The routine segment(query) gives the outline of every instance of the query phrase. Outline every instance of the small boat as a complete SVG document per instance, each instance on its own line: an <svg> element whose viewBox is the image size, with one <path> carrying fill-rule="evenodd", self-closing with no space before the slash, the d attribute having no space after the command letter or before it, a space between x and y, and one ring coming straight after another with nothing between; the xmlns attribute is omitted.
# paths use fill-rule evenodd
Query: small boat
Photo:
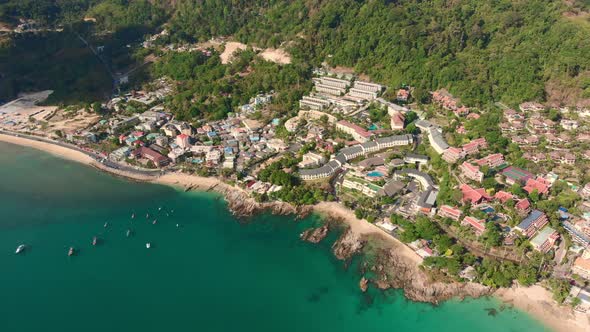
<svg viewBox="0 0 590 332"><path fill-rule="evenodd" d="M132 213L131 218L132 219L136 218L135 217L135 213Z"/></svg>
<svg viewBox="0 0 590 332"><path fill-rule="evenodd" d="M147 249L151 248L151 243L147 242L149 243L146 243L146 248L149 248Z"/></svg>
<svg viewBox="0 0 590 332"><path fill-rule="evenodd" d="M126 237L130 237L131 233L131 231L129 228L126 233Z"/></svg>
<svg viewBox="0 0 590 332"><path fill-rule="evenodd" d="M105 228L109 227L108 226L108 222L105 222L104 227Z"/></svg>
<svg viewBox="0 0 590 332"><path fill-rule="evenodd" d="M157 222L157 219L156 219L154 220L153 220L152 224L154 224L154 226Z"/></svg>
<svg viewBox="0 0 590 332"><path fill-rule="evenodd" d="M177 229L179 226L179 224L176 224Z"/></svg>
<svg viewBox="0 0 590 332"><path fill-rule="evenodd" d="M92 241L92 245L95 246L97 245L98 240L96 236L94 236Z"/></svg>
<svg viewBox="0 0 590 332"><path fill-rule="evenodd" d="M22 244L18 246L15 253L18 254L22 253L26 248L27 247L23 244Z"/></svg>
<svg viewBox="0 0 590 332"><path fill-rule="evenodd" d="M149 213L146 214L146 219L149 219Z"/></svg>
<svg viewBox="0 0 590 332"><path fill-rule="evenodd" d="M68 256L72 256L75 255L75 251L74 247L70 247L68 252Z"/></svg>
<svg viewBox="0 0 590 332"><path fill-rule="evenodd" d="M162 209L162 207L160 207L159 206L158 211L161 211Z"/></svg>

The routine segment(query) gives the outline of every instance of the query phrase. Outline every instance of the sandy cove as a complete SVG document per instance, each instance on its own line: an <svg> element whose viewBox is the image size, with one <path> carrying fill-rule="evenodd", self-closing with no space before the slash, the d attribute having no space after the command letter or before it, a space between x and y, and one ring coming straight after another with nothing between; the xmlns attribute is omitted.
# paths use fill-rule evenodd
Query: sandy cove
<svg viewBox="0 0 590 332"><path fill-rule="evenodd" d="M581 313L574 311L570 306L558 306L552 298L552 294L540 285L534 285L530 287L520 287L516 286L508 289L500 289L495 292L495 295L504 302L526 312L537 319L556 332L577 332L590 331L590 317L586 314Z"/></svg>
<svg viewBox="0 0 590 332"><path fill-rule="evenodd" d="M393 246L397 248L397 252L413 262L417 265L421 264L423 260L420 256L404 244L391 235L375 225L365 221L357 219L353 212L344 206L336 202L321 202L313 206L314 212L327 217L340 220L348 224L353 232L360 236L377 236Z"/></svg>
<svg viewBox="0 0 590 332"><path fill-rule="evenodd" d="M225 195L232 193L247 194L243 189L229 185L216 178L208 178L179 173L171 173L160 176L142 176L137 174L112 169L104 166L85 154L75 150L52 144L14 136L0 134L0 141L33 148L50 153L56 156L84 164L124 177L139 181L153 182L185 189L189 188L197 190L214 190ZM528 288L518 287L498 290L493 294L504 302L528 313L539 320L552 329L559 332L589 331L590 321L587 315L576 313L570 308L565 306L558 306L552 299L550 292L537 285ZM353 211L335 202L322 202L312 207L314 212L326 216L339 219L348 224L353 232L360 236L378 236L392 245L400 255L418 265L422 263L422 258L398 240L375 225L355 218Z"/></svg>

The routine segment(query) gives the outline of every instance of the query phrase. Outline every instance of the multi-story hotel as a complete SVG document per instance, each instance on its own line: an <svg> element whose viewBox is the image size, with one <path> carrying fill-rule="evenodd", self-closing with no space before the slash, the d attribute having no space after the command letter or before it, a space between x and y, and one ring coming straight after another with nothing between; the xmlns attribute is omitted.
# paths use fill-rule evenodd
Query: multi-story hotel
<svg viewBox="0 0 590 332"><path fill-rule="evenodd" d="M550 227L546 227L540 231L536 237L532 238L530 242L534 249L541 252L545 253L549 251L555 244L555 242L559 239L559 235L557 231Z"/></svg>
<svg viewBox="0 0 590 332"><path fill-rule="evenodd" d="M355 89L372 92L376 93L380 93L382 91L383 87L383 86L378 84L360 81L355 81L354 84L354 89Z"/></svg>
<svg viewBox="0 0 590 332"><path fill-rule="evenodd" d="M321 77L320 80L321 84L328 86L334 87L336 88L345 89L350 86L350 82L346 80L328 77Z"/></svg>
<svg viewBox="0 0 590 332"><path fill-rule="evenodd" d="M351 88L349 91L349 95L351 96L365 99L370 100L377 98L378 94L377 92L363 90L355 88Z"/></svg>
<svg viewBox="0 0 590 332"><path fill-rule="evenodd" d="M364 129L359 126L344 120L340 120L342 121L337 122L336 127L337 129L349 134L353 136L354 139L359 142L367 142L372 135L371 133Z"/></svg>
<svg viewBox="0 0 590 332"><path fill-rule="evenodd" d="M475 166L465 161L459 167L461 171L463 176L468 179L481 183L483 180L484 176L483 172L480 171L479 166Z"/></svg>
<svg viewBox="0 0 590 332"><path fill-rule="evenodd" d="M548 219L546 215L542 212L538 210L533 210L519 225L514 228L519 231L525 235L530 239L536 232L542 228L548 223Z"/></svg>

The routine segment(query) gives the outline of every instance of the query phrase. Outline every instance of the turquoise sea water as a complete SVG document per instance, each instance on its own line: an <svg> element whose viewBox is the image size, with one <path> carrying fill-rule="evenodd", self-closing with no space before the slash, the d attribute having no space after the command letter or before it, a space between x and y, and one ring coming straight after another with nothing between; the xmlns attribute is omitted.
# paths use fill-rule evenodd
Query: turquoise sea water
<svg viewBox="0 0 590 332"><path fill-rule="evenodd" d="M292 218L261 215L245 223L234 219L218 196L205 193L186 193L162 186L128 182L34 150L0 143L0 268L0 326L2 332L57 331L286 331L479 331L547 331L541 325L523 313L510 309L502 309L496 300L449 301L438 307L405 300L399 291L380 292L371 288L368 294L361 294L358 288L359 276L354 265L347 269L331 255L329 247L335 235L320 245L302 243L297 237L303 229L319 221L316 216L296 223ZM13 253L20 242L30 245L30 250L20 257ZM67 257L67 249L71 246L79 248L79 255ZM91 246L92 236L99 236L104 242L95 248ZM131 227L135 234L127 239L124 232ZM499 310L495 317L487 314L491 307ZM145 249L145 242L152 242L152 249ZM129 218L134 211L136 219Z"/></svg>

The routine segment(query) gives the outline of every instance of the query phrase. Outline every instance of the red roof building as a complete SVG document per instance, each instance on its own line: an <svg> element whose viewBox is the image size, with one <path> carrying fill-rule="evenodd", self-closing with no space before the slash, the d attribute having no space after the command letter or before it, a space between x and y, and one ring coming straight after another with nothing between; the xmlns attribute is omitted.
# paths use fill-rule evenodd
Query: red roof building
<svg viewBox="0 0 590 332"><path fill-rule="evenodd" d="M515 204L515 208L520 211L523 212L528 212L528 209L529 211L531 205L528 199L525 198L520 200Z"/></svg>
<svg viewBox="0 0 590 332"><path fill-rule="evenodd" d="M461 171L463 176L468 179L481 183L483 180L484 176L483 172L480 171L479 166L475 166L467 162L463 162L459 167Z"/></svg>
<svg viewBox="0 0 590 332"><path fill-rule="evenodd" d="M446 150L445 150L442 156L443 160L447 161L449 163L455 163L459 160L465 157L465 155L462 149L454 147L450 147Z"/></svg>
<svg viewBox="0 0 590 332"><path fill-rule="evenodd" d="M142 146L133 151L132 153L135 158L145 158L151 161L158 167L164 166L168 164L169 163L169 159L168 158L153 150L149 148L145 147Z"/></svg>
<svg viewBox="0 0 590 332"><path fill-rule="evenodd" d="M513 199L514 195L508 192L504 191L498 191L494 196L494 198L502 203L506 203L508 200Z"/></svg>
<svg viewBox="0 0 590 332"><path fill-rule="evenodd" d="M337 121L336 128L338 129L352 135L354 139L360 142L367 142L372 135L372 134L363 128L355 124L349 122L345 120Z"/></svg>
<svg viewBox="0 0 590 332"><path fill-rule="evenodd" d="M444 218L449 218L453 220L458 221L462 215L462 211L456 208L446 205L442 205L444 206L441 206L438 212L438 215Z"/></svg>
<svg viewBox="0 0 590 332"><path fill-rule="evenodd" d="M531 194L535 189L539 194L543 195L547 194L549 190L550 185L549 181L541 177L537 177L536 179L531 179L533 178L528 179L523 189L528 193Z"/></svg>
<svg viewBox="0 0 590 332"><path fill-rule="evenodd" d="M405 126L405 116L400 112L395 111L391 116L391 129L394 130L403 130Z"/></svg>
<svg viewBox="0 0 590 332"><path fill-rule="evenodd" d="M190 137L187 135L185 134L181 134L176 137L176 144L182 148L188 148L190 145Z"/></svg>
<svg viewBox="0 0 590 332"><path fill-rule="evenodd" d="M470 216L466 216L463 220L461 224L471 226L474 230L475 232L478 236L484 233L485 229L485 219L478 219Z"/></svg>
<svg viewBox="0 0 590 332"><path fill-rule="evenodd" d="M483 138L478 138L464 145L463 146L463 152L467 155L473 154L479 152L480 147L481 148L486 148L487 146L487 141Z"/></svg>
<svg viewBox="0 0 590 332"><path fill-rule="evenodd" d="M410 94L408 90L404 89L400 89L397 91L396 98L397 100L406 102L407 101L408 101Z"/></svg>
<svg viewBox="0 0 590 332"><path fill-rule="evenodd" d="M439 89L441 90L434 91L432 94L432 99L434 102L439 104L444 108L448 110L453 110L457 109L458 105L457 107L458 101L445 89Z"/></svg>
<svg viewBox="0 0 590 332"><path fill-rule="evenodd" d="M483 158L479 159L475 161L478 165L482 166L486 165L492 168L494 168L504 164L504 157L501 153L497 153L495 154L491 154Z"/></svg>
<svg viewBox="0 0 590 332"><path fill-rule="evenodd" d="M475 189L470 186L466 184L461 184L460 189L462 193L462 201L464 204L468 202L472 204L477 204L485 200L489 201L493 198L486 193L484 188Z"/></svg>
<svg viewBox="0 0 590 332"><path fill-rule="evenodd" d="M469 108L465 107L466 106L462 106L458 108L454 110L453 109L453 113L457 116L464 116L469 114L470 112Z"/></svg>

